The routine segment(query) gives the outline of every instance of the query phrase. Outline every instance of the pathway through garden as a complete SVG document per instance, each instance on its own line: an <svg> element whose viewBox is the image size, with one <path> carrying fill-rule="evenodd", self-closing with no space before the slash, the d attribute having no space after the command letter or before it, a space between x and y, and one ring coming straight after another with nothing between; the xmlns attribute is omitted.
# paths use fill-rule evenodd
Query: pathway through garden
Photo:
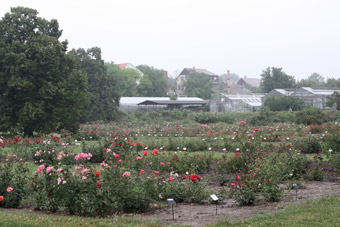
<svg viewBox="0 0 340 227"><path fill-rule="evenodd" d="M171 225L172 224L183 225L202 226L210 224L222 219L226 218L232 221L233 220L249 218L257 215L261 215L277 211L289 204L296 204L306 202L307 200L318 199L326 195L339 194L340 190L340 185L336 182L309 182L311 181L302 183L307 188L298 190L298 199L296 200L296 190L286 190L284 198L281 202L271 203L264 203L254 206L238 206L234 200L230 199L225 199L218 207L218 213L216 216L216 206L214 205L181 204L177 204L174 208L175 214L175 219L173 222L172 217L171 206L161 209L156 210L148 214L142 216L143 219L160 219L162 223Z"/></svg>

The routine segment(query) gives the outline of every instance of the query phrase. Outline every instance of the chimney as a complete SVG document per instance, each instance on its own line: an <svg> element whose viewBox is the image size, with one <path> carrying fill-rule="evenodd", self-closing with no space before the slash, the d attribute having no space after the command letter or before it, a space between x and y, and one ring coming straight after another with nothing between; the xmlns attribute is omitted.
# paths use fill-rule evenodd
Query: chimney
<svg viewBox="0 0 340 227"><path fill-rule="evenodd" d="M246 79L247 77L245 74L244 78Z"/></svg>

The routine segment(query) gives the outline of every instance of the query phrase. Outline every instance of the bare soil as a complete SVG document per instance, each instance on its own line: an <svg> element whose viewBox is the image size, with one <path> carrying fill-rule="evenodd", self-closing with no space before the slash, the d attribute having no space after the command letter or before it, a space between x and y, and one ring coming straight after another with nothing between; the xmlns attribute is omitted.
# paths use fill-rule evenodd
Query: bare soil
<svg viewBox="0 0 340 227"><path fill-rule="evenodd" d="M238 206L236 202L232 199L226 199L218 205L216 215L216 206L213 204L191 204L181 203L174 206L175 219L173 221L171 204L170 206L164 208L155 210L140 217L143 219L159 219L164 224L170 225L173 224L181 225L202 226L212 224L221 219L228 219L232 221L239 219L244 219L274 212L283 208L288 204L296 204L303 203L309 200L318 199L323 197L326 195L339 195L340 191L340 184L337 182L325 182L307 181L302 184L306 187L303 189L298 189L296 201L296 190L285 190L285 195L282 201L274 203L266 203L266 202L253 206Z"/></svg>

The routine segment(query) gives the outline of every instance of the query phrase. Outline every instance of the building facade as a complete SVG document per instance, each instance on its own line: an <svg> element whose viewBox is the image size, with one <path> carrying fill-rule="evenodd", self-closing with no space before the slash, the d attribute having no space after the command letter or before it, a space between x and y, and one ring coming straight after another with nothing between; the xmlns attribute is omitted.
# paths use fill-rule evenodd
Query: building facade
<svg viewBox="0 0 340 227"><path fill-rule="evenodd" d="M210 100L210 105L209 103L210 111L211 112L251 112L259 110L262 106L262 99L264 96L264 94L226 94L220 93L215 97Z"/></svg>
<svg viewBox="0 0 340 227"><path fill-rule="evenodd" d="M266 95L263 99L263 103L266 98L270 96L282 97L287 96L293 96L298 98L304 101L305 105L309 105L320 109L332 109L326 105L327 99L328 96L332 95L335 91L340 93L340 90L328 89L316 89L309 87L300 87L302 88L292 89L274 89Z"/></svg>

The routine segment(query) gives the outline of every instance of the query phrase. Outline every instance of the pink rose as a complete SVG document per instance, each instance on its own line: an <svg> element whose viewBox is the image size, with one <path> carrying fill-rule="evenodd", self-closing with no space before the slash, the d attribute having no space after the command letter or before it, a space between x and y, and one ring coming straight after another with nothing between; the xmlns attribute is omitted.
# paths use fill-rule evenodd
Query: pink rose
<svg viewBox="0 0 340 227"><path fill-rule="evenodd" d="M40 165L37 170L39 174L41 173L44 168L45 170L45 166L44 165Z"/></svg>
<svg viewBox="0 0 340 227"><path fill-rule="evenodd" d="M46 173L49 174L52 170L53 167L50 167L50 166L46 168Z"/></svg>
<svg viewBox="0 0 340 227"><path fill-rule="evenodd" d="M125 178L130 176L131 174L131 173L127 171L123 173L122 177L124 177Z"/></svg>
<svg viewBox="0 0 340 227"><path fill-rule="evenodd" d="M9 193L13 191L13 188L12 187L8 187L7 190L8 194Z"/></svg>

